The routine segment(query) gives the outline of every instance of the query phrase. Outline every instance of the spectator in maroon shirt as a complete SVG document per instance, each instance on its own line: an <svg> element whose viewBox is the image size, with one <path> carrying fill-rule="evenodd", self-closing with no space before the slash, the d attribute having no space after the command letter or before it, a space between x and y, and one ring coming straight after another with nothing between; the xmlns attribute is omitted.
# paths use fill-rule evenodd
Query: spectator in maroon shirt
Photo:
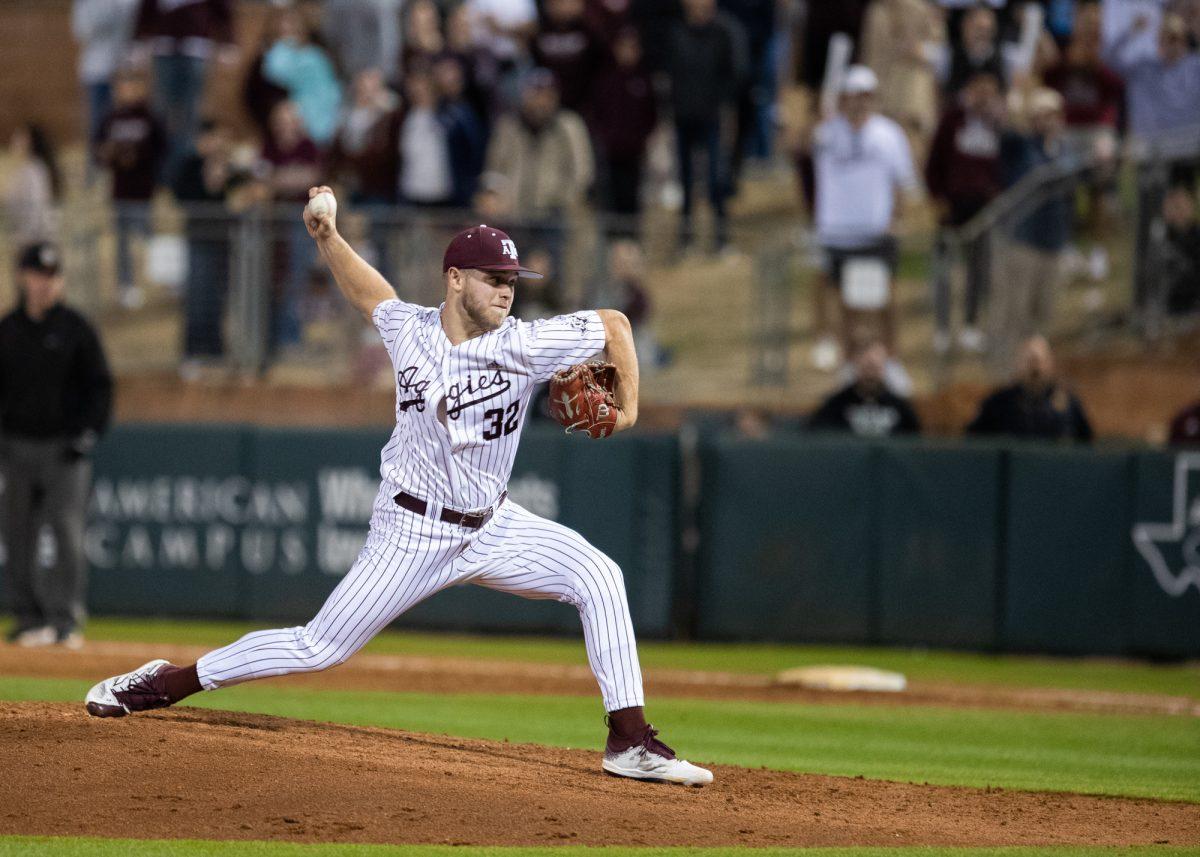
<svg viewBox="0 0 1200 857"><path fill-rule="evenodd" d="M318 147L305 133L304 124L295 105L288 100L275 106L270 118L269 133L262 149L262 165L267 192L272 200L296 203L306 202L308 188L319 183L321 162ZM299 306L307 289L309 271L315 263L315 247L301 221L290 211L285 218L280 211L281 221L275 224L279 232L274 251L273 306L271 336L273 347L285 347L299 344L301 337Z"/></svg>
<svg viewBox="0 0 1200 857"><path fill-rule="evenodd" d="M1123 80L1102 62L1099 32L1093 34L1076 32L1068 44L1061 60L1044 72L1044 81L1046 85L1060 92L1064 99L1065 118L1069 129L1116 129L1124 96Z"/></svg>
<svg viewBox="0 0 1200 857"><path fill-rule="evenodd" d="M1112 162L1117 150L1117 135L1124 97L1124 84L1120 77L1107 67L1101 59L1101 38L1098 13L1081 16L1061 60L1044 73L1044 84L1060 93L1064 100L1067 144L1087 162L1095 162L1098 167L1089 174L1087 185L1088 212L1083 230L1094 240L1087 257L1088 271L1094 280L1105 279L1108 269L1108 256L1100 240L1107 230L1108 213L1115 201L1116 179Z"/></svg>
<svg viewBox="0 0 1200 857"><path fill-rule="evenodd" d="M933 141L925 173L927 186L931 195L944 209L943 222L955 226L965 223L999 192L1000 180L997 170L1003 104L997 79L991 72L980 72L969 80L956 105L943 115Z"/></svg>
<svg viewBox="0 0 1200 857"><path fill-rule="evenodd" d="M925 172L927 188L939 211L939 220L943 229L960 227L976 216L1001 190L999 167L1000 140L1003 129L1003 103L999 80L991 71L980 71L969 78L958 98L958 103L943 115L933 139ZM977 325L980 303L986 291L990 261L985 241L977 241L968 250L965 325L960 334L961 345L968 350L979 350L983 344ZM949 269L942 263L937 284L937 349L948 348L949 312ZM945 255L945 240L939 242L939 251Z"/></svg>
<svg viewBox="0 0 1200 857"><path fill-rule="evenodd" d="M549 69L559 82L561 106L582 114L596 74L605 58L605 50L600 38L585 21L585 0L545 0L539 31L533 37L530 48L535 65Z"/></svg>
<svg viewBox="0 0 1200 857"><path fill-rule="evenodd" d="M643 163L647 142L657 123L656 99L651 78L643 63L640 37L635 29L628 27L619 34L613 44L613 57L596 79L587 116L604 178L601 184L607 192L602 204L615 213L623 215L636 215L641 209L639 195Z"/></svg>
<svg viewBox="0 0 1200 857"><path fill-rule="evenodd" d="M609 248L610 297L630 321L637 350L643 365L643 371L651 367L662 367L670 356L660 345L654 332L654 305L647 286L646 264L644 254L637 241L629 238L621 238L612 242Z"/></svg>
<svg viewBox="0 0 1200 857"><path fill-rule="evenodd" d="M215 53L225 62L236 62L237 50L233 36L233 0L142 0L136 21L134 39L154 54L155 108L163 115L169 141L169 149L165 166L166 180L173 180L175 170L192 151L200 123L200 109L210 60Z"/></svg>
<svg viewBox="0 0 1200 857"><path fill-rule="evenodd" d="M145 76L137 71L127 69L118 73L114 81L114 107L101 122L97 143L98 158L112 173L112 195L116 211L118 280L119 298L123 306L134 308L142 304L142 294L136 283L130 251L130 239L134 233L144 237L148 229L148 210L167 149L166 130L148 104L149 87Z"/></svg>
<svg viewBox="0 0 1200 857"><path fill-rule="evenodd" d="M320 153L316 145L305 133L303 122L295 105L288 100L277 105L272 112L269 127L269 134L264 142L262 157L267 168L267 179L273 199L307 202L307 190L315 184L320 175Z"/></svg>

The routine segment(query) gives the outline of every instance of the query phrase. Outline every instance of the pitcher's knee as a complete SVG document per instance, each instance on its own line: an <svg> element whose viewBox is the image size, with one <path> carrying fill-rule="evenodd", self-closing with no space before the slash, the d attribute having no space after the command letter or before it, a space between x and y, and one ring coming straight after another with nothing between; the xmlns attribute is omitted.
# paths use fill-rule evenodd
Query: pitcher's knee
<svg viewBox="0 0 1200 857"><path fill-rule="evenodd" d="M357 651L358 647L351 645L349 641L341 640L305 625L296 629L297 639L307 671L319 671L331 668L344 663Z"/></svg>
<svg viewBox="0 0 1200 857"><path fill-rule="evenodd" d="M572 575L572 587L577 594L580 607L602 601L606 603L617 601L624 603L626 597L622 570L616 563L603 554L597 554L596 561Z"/></svg>
<svg viewBox="0 0 1200 857"><path fill-rule="evenodd" d="M625 586L623 573L620 567L612 560L605 556L603 566L603 574L602 578L608 590L612 593L619 594L623 599L625 592Z"/></svg>

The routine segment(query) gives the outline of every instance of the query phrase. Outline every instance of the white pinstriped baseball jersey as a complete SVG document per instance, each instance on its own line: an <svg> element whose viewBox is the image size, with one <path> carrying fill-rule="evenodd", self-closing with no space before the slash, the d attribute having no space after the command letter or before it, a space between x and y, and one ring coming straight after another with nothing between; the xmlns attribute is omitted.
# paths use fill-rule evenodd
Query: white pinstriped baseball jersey
<svg viewBox="0 0 1200 857"><path fill-rule="evenodd" d="M605 346L605 328L597 312L585 311L527 323L510 317L497 329L452 346L441 325L439 308L427 308L393 299L378 304L372 318L390 353L396 380L396 426L381 456L381 484L371 524L377 530L402 526L409 513L397 508L392 498L401 490L427 501L463 512L492 506L507 486L531 394L537 385L559 371L598 355Z"/></svg>
<svg viewBox="0 0 1200 857"><path fill-rule="evenodd" d="M396 375L396 427L381 457L381 485L371 522L371 534L353 566L308 625L252 633L197 660L197 677L206 690L265 677L321 670L344 662L408 609L449 586L473 584L533 599L555 599L579 610L588 657L608 712L643 704L642 680L623 576L615 563L573 530L535 515L511 500L495 506L510 475L527 406L534 386L558 371L595 356L605 347L605 329L597 312L581 312L532 323L509 319L498 329L452 347L441 326L439 310L388 299L376 307L372 317L391 355ZM494 507L494 515L478 530L439 520L442 506L465 512ZM427 502L429 510L424 516L397 505L393 499L401 490Z"/></svg>

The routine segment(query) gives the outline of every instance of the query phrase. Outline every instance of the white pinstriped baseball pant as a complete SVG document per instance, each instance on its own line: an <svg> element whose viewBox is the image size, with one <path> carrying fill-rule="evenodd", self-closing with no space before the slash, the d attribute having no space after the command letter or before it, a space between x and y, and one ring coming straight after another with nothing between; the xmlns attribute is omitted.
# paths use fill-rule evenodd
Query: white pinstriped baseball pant
<svg viewBox="0 0 1200 857"><path fill-rule="evenodd" d="M537 516L508 499L483 528L473 530L411 514L405 516L412 528L383 534L373 531L347 575L336 587L314 619L305 626L255 632L201 657L196 665L201 686L209 690L264 677L323 670L342 663L409 608L448 586L470 583L533 599L553 599L574 605L580 612L587 654L607 711L644 705L642 679L622 574L618 565L572 530Z"/></svg>

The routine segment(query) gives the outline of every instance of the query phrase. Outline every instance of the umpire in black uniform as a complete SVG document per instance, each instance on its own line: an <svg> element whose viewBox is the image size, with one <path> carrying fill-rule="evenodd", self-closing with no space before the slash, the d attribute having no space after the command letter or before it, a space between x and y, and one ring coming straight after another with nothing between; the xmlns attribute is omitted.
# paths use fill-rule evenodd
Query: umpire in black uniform
<svg viewBox="0 0 1200 857"><path fill-rule="evenodd" d="M91 449L111 418L112 380L97 333L81 315L62 304L64 283L59 250L47 242L25 247L18 262L19 299L17 308L0 320L0 467L4 478L3 509L0 519L7 552L5 575L16 623L8 640L27 646L60 644L75 649L83 643L80 628L85 615L86 569L83 553L83 534L91 481ZM38 536L43 524L49 524L56 543L56 566L43 574L39 567Z"/></svg>

